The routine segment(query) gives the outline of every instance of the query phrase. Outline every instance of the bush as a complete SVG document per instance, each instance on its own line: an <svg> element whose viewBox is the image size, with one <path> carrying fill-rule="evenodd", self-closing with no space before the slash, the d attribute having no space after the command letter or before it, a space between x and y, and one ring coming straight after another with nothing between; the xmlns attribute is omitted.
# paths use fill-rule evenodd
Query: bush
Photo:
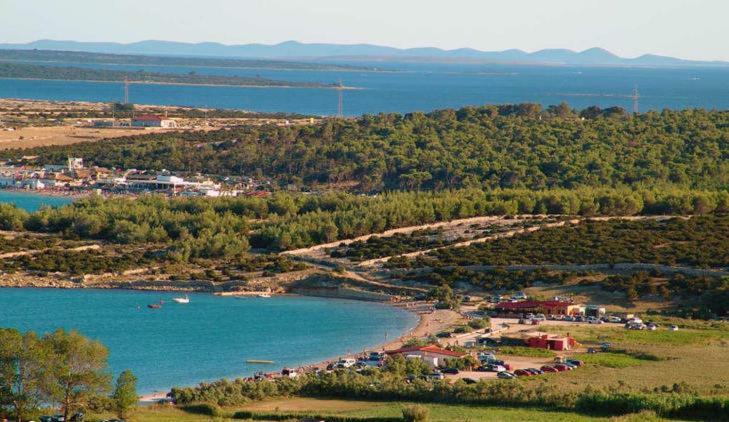
<svg viewBox="0 0 729 422"><path fill-rule="evenodd" d="M468 324L471 328L476 329L476 330L485 328L488 326L489 320L487 319L474 319L470 321L469 320Z"/></svg>
<svg viewBox="0 0 729 422"><path fill-rule="evenodd" d="M214 404L208 403L194 403L183 406L182 408L185 412L202 415L217 417L223 416L223 410L218 406Z"/></svg>
<svg viewBox="0 0 729 422"><path fill-rule="evenodd" d="M426 407L419 405L415 405L413 406L406 407L402 409L403 417L404 422L427 422L429 417L429 411Z"/></svg>

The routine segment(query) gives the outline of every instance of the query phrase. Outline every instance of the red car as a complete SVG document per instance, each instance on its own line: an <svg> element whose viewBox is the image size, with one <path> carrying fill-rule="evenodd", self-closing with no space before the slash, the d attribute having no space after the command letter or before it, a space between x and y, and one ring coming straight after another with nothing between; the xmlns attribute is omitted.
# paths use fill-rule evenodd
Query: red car
<svg viewBox="0 0 729 422"><path fill-rule="evenodd" d="M532 373L523 369L519 369L514 372L515 375L520 377L523 376L531 376L532 374Z"/></svg>
<svg viewBox="0 0 729 422"><path fill-rule="evenodd" d="M553 366L553 368L560 372L567 371L573 369L568 366L563 364L557 364Z"/></svg>
<svg viewBox="0 0 729 422"><path fill-rule="evenodd" d="M555 367L547 365L545 365L540 368L543 372L559 372Z"/></svg>

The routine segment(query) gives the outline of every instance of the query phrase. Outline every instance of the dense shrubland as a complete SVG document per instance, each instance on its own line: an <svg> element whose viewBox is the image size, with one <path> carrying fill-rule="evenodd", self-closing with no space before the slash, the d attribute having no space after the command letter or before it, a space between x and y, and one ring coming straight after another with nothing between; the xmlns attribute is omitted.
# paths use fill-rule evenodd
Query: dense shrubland
<svg viewBox="0 0 729 422"><path fill-rule="evenodd" d="M607 221L588 221L565 227L548 228L534 232L465 247L440 249L414 259L401 259L390 263L394 266L413 267L431 267L483 265L556 264L587 264L642 263L704 267L729 267L729 215L718 216L697 216L689 219L677 218L666 220L649 219L634 221L615 220Z"/></svg>

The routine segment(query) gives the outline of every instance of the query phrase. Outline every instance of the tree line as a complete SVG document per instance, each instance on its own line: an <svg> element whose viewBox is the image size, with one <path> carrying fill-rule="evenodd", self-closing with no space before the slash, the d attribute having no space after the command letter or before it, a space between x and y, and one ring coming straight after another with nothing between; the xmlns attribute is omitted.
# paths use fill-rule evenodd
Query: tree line
<svg viewBox="0 0 729 422"><path fill-rule="evenodd" d="M226 175L266 175L279 181L281 186L355 183L360 192L381 192L387 190L435 190L469 188L525 188L535 190L562 188L613 186L654 187L670 185L703 189L727 189L729 182L729 112L697 110L649 112L631 117L621 108L601 109L593 106L578 112L563 104L545 109L535 103L440 110L428 113L366 115L356 119L327 119L321 125L263 126L245 126L205 132L182 132L142 135L116 139L113 143L102 141L1 152L0 158L17 159L25 155L37 155L41 163L62 162L68 156L82 156L92 165Z"/></svg>
<svg viewBox="0 0 729 422"><path fill-rule="evenodd" d="M101 410L115 410L121 419L137 404L136 377L128 370L120 374L112 391L111 376L107 369L108 350L100 343L89 339L74 331L68 332L60 330L40 336L32 331L22 333L14 329L0 328L0 417L10 417L19 422L36 418L43 408L59 406L67 422L74 413L94 407Z"/></svg>
<svg viewBox="0 0 729 422"><path fill-rule="evenodd" d="M277 193L268 198L237 197L231 198L168 198L151 195L134 199L89 197L59 208L43 208L33 213L8 205L0 206L0 229L60 234L69 239L98 239L123 244L154 244L164 248L167 257L178 262L199 258L232 258L244 256L251 247L277 251L309 246L401 227L485 215L550 214L591 216L596 215L710 214L729 212L729 191L695 191L678 189L642 190L599 188L539 190L499 189L489 191L470 189L423 192L389 192L377 195L363 196L339 192L312 195Z"/></svg>

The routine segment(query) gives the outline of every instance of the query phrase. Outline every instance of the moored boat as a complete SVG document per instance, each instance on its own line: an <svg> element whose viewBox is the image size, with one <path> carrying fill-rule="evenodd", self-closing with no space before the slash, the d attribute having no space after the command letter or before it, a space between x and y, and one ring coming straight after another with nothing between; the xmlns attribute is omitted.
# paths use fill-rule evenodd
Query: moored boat
<svg viewBox="0 0 729 422"><path fill-rule="evenodd" d="M174 302L182 304L187 304L191 301L190 300L187 294L183 297L176 297L172 299Z"/></svg>

